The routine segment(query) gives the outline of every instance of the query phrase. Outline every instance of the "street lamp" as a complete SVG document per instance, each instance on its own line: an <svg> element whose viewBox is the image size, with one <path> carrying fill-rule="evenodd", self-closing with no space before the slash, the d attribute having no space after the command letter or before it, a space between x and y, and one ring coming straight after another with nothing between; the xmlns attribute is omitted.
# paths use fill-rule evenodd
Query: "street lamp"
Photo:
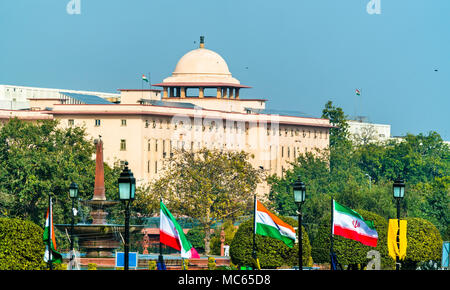
<svg viewBox="0 0 450 290"><path fill-rule="evenodd" d="M393 184L393 195L396 200L397 206L397 217L398 223L397 242L399 248L400 244L399 246L400 227L400 200L404 197L405 191L405 185L404 180L400 179L396 179ZM400 270L400 265L399 258L400 257L396 256L396 270Z"/></svg>
<svg viewBox="0 0 450 290"><path fill-rule="evenodd" d="M125 234L124 257L124 270L128 270L129 265L128 260L129 262L129 219L130 203L134 200L135 194L135 186L136 180L133 175L131 171L128 167L128 162L125 162L125 166L118 179L119 195L120 200L124 202L125 208Z"/></svg>
<svg viewBox="0 0 450 290"><path fill-rule="evenodd" d="M78 196L78 185L74 182L72 182L69 187L69 197L71 198L72 202L72 219L71 226L70 239L71 245L70 244L71 253L70 260L70 264L73 268L74 248L74 241L73 236L74 226L76 211L74 203Z"/></svg>
<svg viewBox="0 0 450 290"><path fill-rule="evenodd" d="M306 188L305 184L301 181L300 176L297 176L297 180L295 181L293 185L294 201L297 205L298 207L298 216L299 246L299 270L302 270L302 218L301 207L304 202L305 202L306 196Z"/></svg>

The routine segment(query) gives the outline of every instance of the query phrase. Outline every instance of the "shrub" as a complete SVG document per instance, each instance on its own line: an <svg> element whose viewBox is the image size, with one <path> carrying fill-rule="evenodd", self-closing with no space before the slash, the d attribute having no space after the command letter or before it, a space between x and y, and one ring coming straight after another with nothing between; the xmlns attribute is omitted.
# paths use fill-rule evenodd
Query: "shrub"
<svg viewBox="0 0 450 290"><path fill-rule="evenodd" d="M157 268L157 264L155 260L150 260L148 263L148 269L151 270L156 270Z"/></svg>
<svg viewBox="0 0 450 290"><path fill-rule="evenodd" d="M214 257L208 257L208 269L211 270L215 270L216 268L216 262Z"/></svg>
<svg viewBox="0 0 450 290"><path fill-rule="evenodd" d="M295 244L293 248L290 248L281 241L266 236L256 235L256 248L257 256L259 260L261 268L276 268L285 265L291 266L298 265L298 243ZM252 255L253 239L253 218L240 225L230 246L230 255L233 263L240 266L254 266ZM303 265L311 265L311 248L308 236L304 228L302 226L302 231L303 241L302 245L303 249ZM294 227L298 225L296 220L291 218L279 217L283 220Z"/></svg>
<svg viewBox="0 0 450 290"><path fill-rule="evenodd" d="M0 270L41 270L46 268L46 264L43 260L45 246L42 239L43 233L43 229L32 222L13 218L0 218Z"/></svg>
<svg viewBox="0 0 450 290"><path fill-rule="evenodd" d="M437 228L430 222L424 219L411 217L412 218L407 218L407 248L405 260L402 263L402 269L416 269L421 262L436 261L441 259L441 254L443 241Z"/></svg>
<svg viewBox="0 0 450 290"><path fill-rule="evenodd" d="M338 262L342 265L355 265L359 264L363 269L369 261L366 255L371 250L375 250L380 253L381 263L381 269L393 269L395 261L388 255L387 242L387 233L388 223L384 218L374 213L361 209L356 210L364 219L373 221L378 234L378 240L377 247L366 246L357 241L352 240L336 235L333 238L333 250L337 257ZM320 224L317 237L314 240L312 246L313 246L312 255L315 262L322 263L330 263L330 214L325 215Z"/></svg>
<svg viewBox="0 0 450 290"><path fill-rule="evenodd" d="M95 263L89 263L88 266L87 270L97 270L97 264ZM122 267L121 267L122 269L124 268Z"/></svg>

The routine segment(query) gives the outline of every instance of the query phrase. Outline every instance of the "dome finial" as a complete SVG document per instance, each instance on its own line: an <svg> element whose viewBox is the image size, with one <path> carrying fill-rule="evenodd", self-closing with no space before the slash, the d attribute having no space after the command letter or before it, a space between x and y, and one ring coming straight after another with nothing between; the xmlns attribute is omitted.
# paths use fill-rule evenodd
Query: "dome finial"
<svg viewBox="0 0 450 290"><path fill-rule="evenodd" d="M200 36L200 48L204 48L204 36Z"/></svg>

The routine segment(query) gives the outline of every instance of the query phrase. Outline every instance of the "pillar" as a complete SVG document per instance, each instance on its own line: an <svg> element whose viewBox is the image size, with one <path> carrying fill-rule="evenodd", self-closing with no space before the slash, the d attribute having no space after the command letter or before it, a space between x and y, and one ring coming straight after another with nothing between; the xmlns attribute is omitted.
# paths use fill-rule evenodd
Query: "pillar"
<svg viewBox="0 0 450 290"><path fill-rule="evenodd" d="M201 87L199 89L199 98L204 98L204 89L205 88Z"/></svg>
<svg viewBox="0 0 450 290"><path fill-rule="evenodd" d="M186 88L185 87L181 87L181 92L180 96L181 98L185 98L186 96Z"/></svg>
<svg viewBox="0 0 450 290"><path fill-rule="evenodd" d="M235 88L235 99L239 99L239 92L240 88Z"/></svg>
<svg viewBox="0 0 450 290"><path fill-rule="evenodd" d="M163 90L163 98L168 98L168 87L164 87Z"/></svg>
<svg viewBox="0 0 450 290"><path fill-rule="evenodd" d="M168 96L173 97L174 97L174 87L170 87L170 95Z"/></svg>
<svg viewBox="0 0 450 290"><path fill-rule="evenodd" d="M177 87L176 90L176 97L180 97L180 87Z"/></svg>
<svg viewBox="0 0 450 290"><path fill-rule="evenodd" d="M228 98L227 94L228 88L224 87L226 88L223 88L223 98Z"/></svg>
<svg viewBox="0 0 450 290"><path fill-rule="evenodd" d="M222 88L218 87L217 90L217 97L219 100L222 96Z"/></svg>
<svg viewBox="0 0 450 290"><path fill-rule="evenodd" d="M230 99L234 99L234 97L233 90L235 90L231 87L230 86L229 97Z"/></svg>

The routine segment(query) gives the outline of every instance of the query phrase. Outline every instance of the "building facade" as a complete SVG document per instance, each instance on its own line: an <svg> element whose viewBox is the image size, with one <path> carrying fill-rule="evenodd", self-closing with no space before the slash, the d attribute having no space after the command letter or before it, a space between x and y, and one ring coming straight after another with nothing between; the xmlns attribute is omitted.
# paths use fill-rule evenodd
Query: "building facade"
<svg viewBox="0 0 450 290"><path fill-rule="evenodd" d="M159 90L120 89L120 103L95 103L65 102L59 101L53 104L51 110L39 111L43 115L48 115L59 120L62 127L84 126L89 136L94 139L101 136L104 146L104 161L111 165L127 161L137 180L138 185L154 180L163 172L165 163L177 149L194 150L204 147L222 150L242 150L250 154L252 165L268 174L276 174L280 176L300 154L317 148L322 149L329 147L329 130L331 126L327 119L271 114L265 108L266 99L244 99L240 97L240 89L251 89L232 76L224 59L214 51L205 48L202 40L199 48L189 52L179 60L172 75L154 86L163 88ZM262 184L258 189L258 194L268 194L268 185Z"/></svg>

